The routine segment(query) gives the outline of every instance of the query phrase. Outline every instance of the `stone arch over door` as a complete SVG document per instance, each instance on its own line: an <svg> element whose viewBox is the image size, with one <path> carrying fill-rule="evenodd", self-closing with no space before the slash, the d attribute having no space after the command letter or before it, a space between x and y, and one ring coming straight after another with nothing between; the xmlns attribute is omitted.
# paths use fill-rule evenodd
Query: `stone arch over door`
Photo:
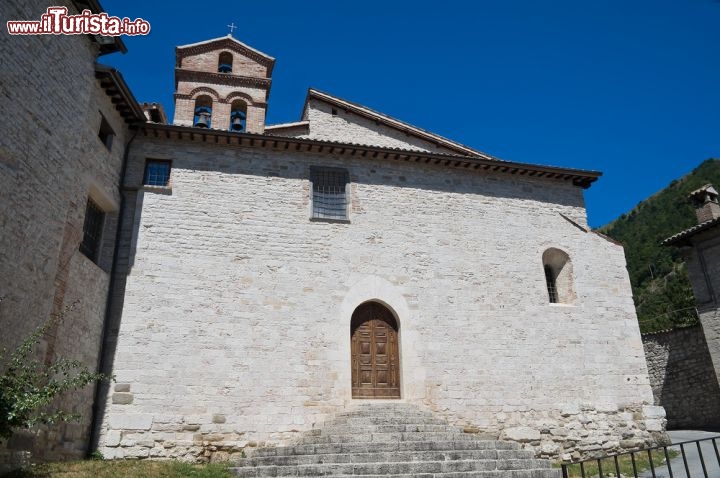
<svg viewBox="0 0 720 478"><path fill-rule="evenodd" d="M351 355L351 343L350 336L352 315L359 306L367 302L376 302L391 310L399 326L400 388L401 400L405 402L421 402L429 399L425 363L420 359L427 341L418 330L417 311L410 308L401 288L383 277L367 274L358 274L349 276L347 290L342 301L334 313L340 318L339 326L328 331L337 347L331 356L337 365L332 367L332 373L337 375L333 381L333 397L348 405L357 400L352 398Z"/></svg>
<svg viewBox="0 0 720 478"><path fill-rule="evenodd" d="M353 399L377 399L400 398L400 363L399 330L398 323L390 309L377 302L367 302L360 305L353 313L351 321L350 340L351 338L352 395Z"/></svg>

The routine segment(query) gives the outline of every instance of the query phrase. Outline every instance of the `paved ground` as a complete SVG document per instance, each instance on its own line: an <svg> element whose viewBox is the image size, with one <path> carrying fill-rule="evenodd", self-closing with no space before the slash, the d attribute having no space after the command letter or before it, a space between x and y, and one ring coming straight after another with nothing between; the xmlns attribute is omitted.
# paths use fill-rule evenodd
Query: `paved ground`
<svg viewBox="0 0 720 478"><path fill-rule="evenodd" d="M688 465L689 477L686 473L684 464L681 454L670 462L671 475L667 466L661 467L655 470L655 478L702 478L706 477L711 478L720 478L720 465L711 439L701 443L701 450L707 474L704 473L697 446L696 444L688 444L684 446L686 456ZM673 443L677 443L713 437L719 437L716 441L719 451L720 449L720 433L712 432L685 430L669 431L668 433ZM648 471L640 475L641 478L652 478L652 473ZM670 448L680 452L680 446Z"/></svg>

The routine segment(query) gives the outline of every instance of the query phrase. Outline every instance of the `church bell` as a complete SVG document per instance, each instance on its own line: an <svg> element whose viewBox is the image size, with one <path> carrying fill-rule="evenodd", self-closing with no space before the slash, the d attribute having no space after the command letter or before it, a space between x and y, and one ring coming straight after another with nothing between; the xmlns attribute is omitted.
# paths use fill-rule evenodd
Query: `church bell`
<svg viewBox="0 0 720 478"><path fill-rule="evenodd" d="M235 116L233 120L232 119L232 124L231 126L233 131L241 131L243 128L242 120L239 116Z"/></svg>
<svg viewBox="0 0 720 478"><path fill-rule="evenodd" d="M209 123L209 115L206 113L201 113L198 115L198 119L194 126L198 127L207 128Z"/></svg>

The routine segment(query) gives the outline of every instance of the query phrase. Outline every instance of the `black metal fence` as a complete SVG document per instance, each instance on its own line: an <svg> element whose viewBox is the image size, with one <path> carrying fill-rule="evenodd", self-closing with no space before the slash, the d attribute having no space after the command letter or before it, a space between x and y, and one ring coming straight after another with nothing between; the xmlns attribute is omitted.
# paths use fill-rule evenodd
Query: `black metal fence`
<svg viewBox="0 0 720 478"><path fill-rule="evenodd" d="M604 457L562 464L562 478L603 478L618 477L651 478L720 478L720 454L717 441L720 440L720 436L682 442L614 455L609 455Z"/></svg>

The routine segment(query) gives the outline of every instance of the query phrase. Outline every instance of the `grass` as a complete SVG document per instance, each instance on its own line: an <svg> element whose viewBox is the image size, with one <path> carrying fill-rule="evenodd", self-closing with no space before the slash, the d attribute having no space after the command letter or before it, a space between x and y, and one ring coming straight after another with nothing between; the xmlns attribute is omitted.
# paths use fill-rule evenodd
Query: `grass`
<svg viewBox="0 0 720 478"><path fill-rule="evenodd" d="M184 463L176 461L130 460L91 460L85 461L54 463L43 464L2 475L2 478L115 478L122 477L145 478L228 478L232 477L228 464L222 463L199 465Z"/></svg>
<svg viewBox="0 0 720 478"><path fill-rule="evenodd" d="M631 455L621 455L617 457L620 473L625 476L634 476ZM637 473L650 469L650 463L647 452L637 452L634 454ZM603 474L601 478L613 476L617 476L616 471L614 457L601 459ZM584 469L586 478L599 476L599 469L597 460L584 463ZM652 462L654 467L657 468L667 463L663 450L656 450L652 452ZM568 467L568 473L570 478L581 478L582 476L580 464L573 464ZM677 451L668 449L668 455L671 460L680 454Z"/></svg>

